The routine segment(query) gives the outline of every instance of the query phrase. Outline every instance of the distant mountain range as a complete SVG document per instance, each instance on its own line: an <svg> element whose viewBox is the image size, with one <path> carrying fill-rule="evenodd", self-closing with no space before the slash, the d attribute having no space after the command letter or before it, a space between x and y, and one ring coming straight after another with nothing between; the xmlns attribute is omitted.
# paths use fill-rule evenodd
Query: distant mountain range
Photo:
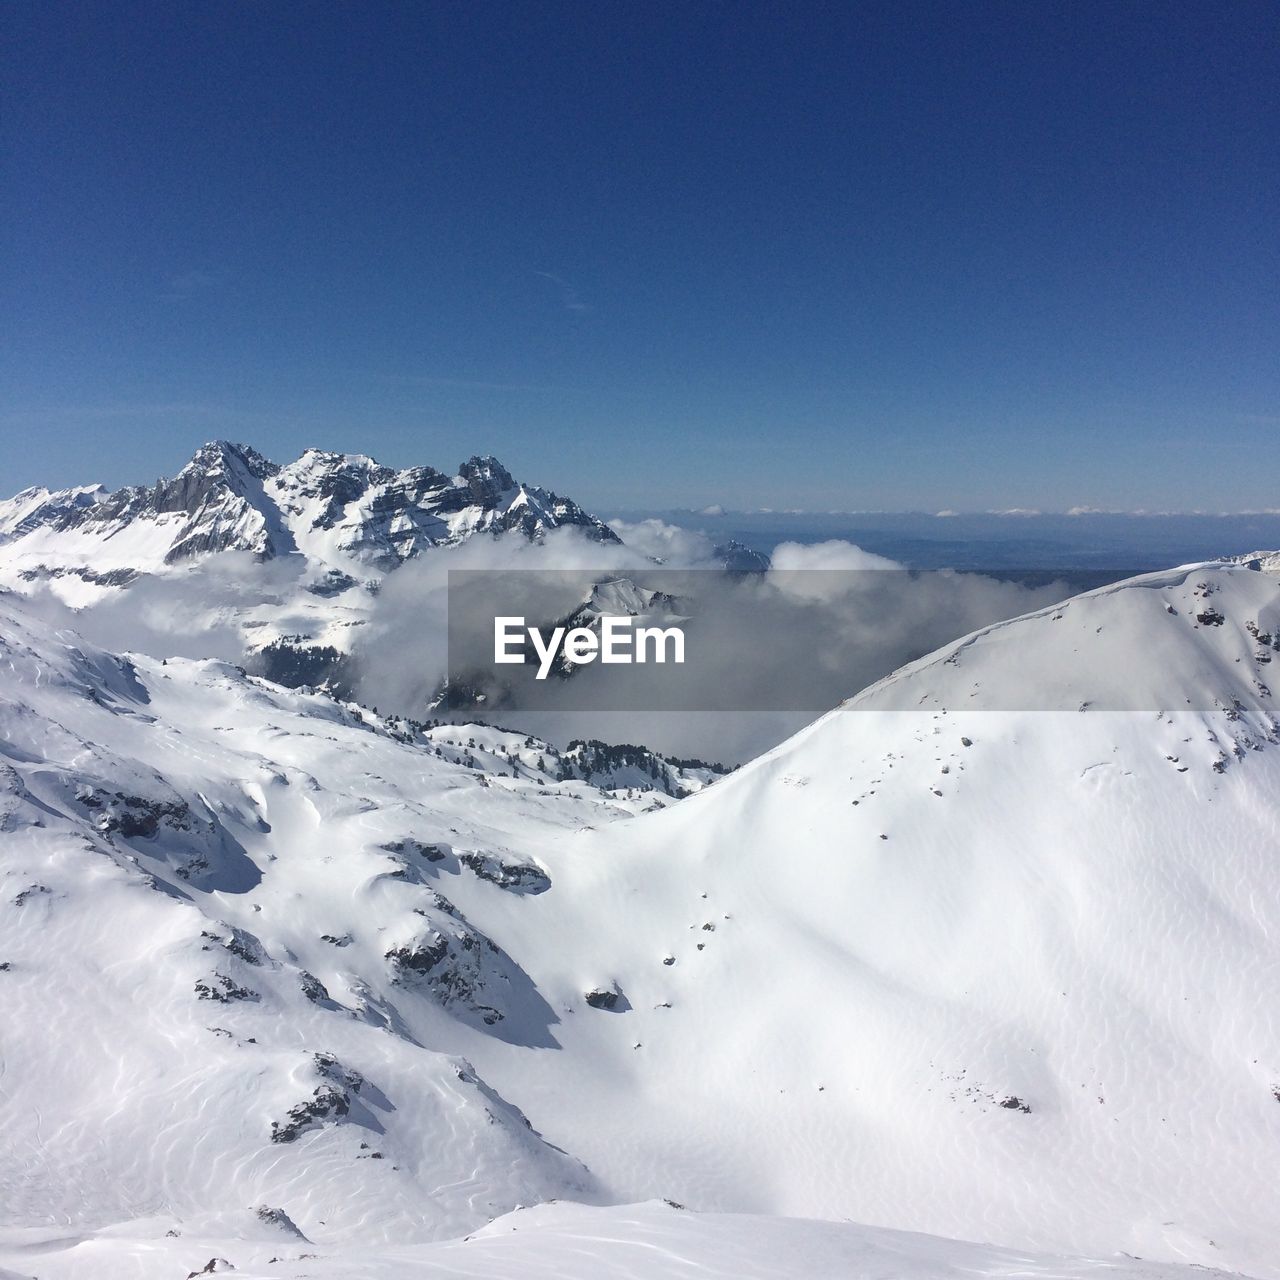
<svg viewBox="0 0 1280 1280"><path fill-rule="evenodd" d="M98 486L65 490L29 489L0 504L0 538L6 563L30 580L72 575L89 584L122 585L134 577L224 551L242 551L264 560L300 554L316 565L346 575L385 573L429 547L454 545L476 535L516 532L535 539L552 529L571 525L602 544L619 541L609 526L574 503L547 490L517 483L503 465L492 457L471 457L451 476L427 466L395 471L363 455L310 450L282 467L246 445L216 442L202 446L176 477L108 493Z"/></svg>
<svg viewBox="0 0 1280 1280"><path fill-rule="evenodd" d="M493 456L472 456L452 476L425 465L396 471L364 455L308 450L293 462L281 466L247 445L218 441L203 445L177 475L148 486L131 486L112 492L91 484L62 490L31 488L0 502L0 585L24 594L44 590L77 611L121 602L124 592L146 586L161 613L171 604L179 623L198 633L231 630L240 634L238 654L256 672L290 685L328 685L344 694L351 693L349 656L386 576L431 550L457 548L476 538L538 544L556 531L570 531L599 548L604 559L623 542L605 521L548 489L521 483ZM766 571L770 559L729 538L712 549L712 562L735 574ZM234 592L184 584L196 572L215 569L225 555L246 557L254 569L236 571Z"/></svg>

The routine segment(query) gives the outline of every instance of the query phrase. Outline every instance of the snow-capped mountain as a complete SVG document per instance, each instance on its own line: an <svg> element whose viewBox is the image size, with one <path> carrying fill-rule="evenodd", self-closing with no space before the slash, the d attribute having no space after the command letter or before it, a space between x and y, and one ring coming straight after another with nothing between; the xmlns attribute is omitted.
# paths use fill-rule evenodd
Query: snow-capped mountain
<svg viewBox="0 0 1280 1280"><path fill-rule="evenodd" d="M619 541L607 525L572 502L546 490L518 484L494 457L472 457L451 478L426 466L395 472L364 457L309 451L294 463L281 469L268 483L267 490L278 505L301 550L318 560L338 565L344 559L355 565L387 570L433 546L452 545L478 533L517 532L533 540L555 528L574 526L599 543Z"/></svg>
<svg viewBox="0 0 1280 1280"><path fill-rule="evenodd" d="M477 600L474 610L468 607L469 601L455 596L460 615L467 620L465 624L451 616L450 646L464 655L430 696L430 708L447 708L451 713L499 714L520 701L509 678L496 678L487 651L493 624L484 606L502 593L491 581L472 582ZM547 630L565 633L580 629L600 635L604 618L632 618L637 625L664 626L687 621L687 616L677 611L682 603L665 591L643 587L626 575L608 575L589 585L574 608L555 619L545 618ZM564 681L581 672L582 667L569 660L562 649L551 662L547 672ZM550 607L535 594L534 607L550 611Z"/></svg>
<svg viewBox="0 0 1280 1280"><path fill-rule="evenodd" d="M261 560L300 555L314 571L318 586L333 592L379 576L430 547L454 545L476 534L516 532L534 540L554 528L572 526L599 542L618 542L609 527L571 501L541 488L519 484L494 457L472 457L452 477L427 466L395 471L365 456L308 449L298 460L281 467L247 446L215 441L202 447L176 477L107 494L96 488L62 491L29 490L0 507L0 570L11 585L52 579L71 604L93 599L96 591L224 551L244 551Z"/></svg>
<svg viewBox="0 0 1280 1280"><path fill-rule="evenodd" d="M291 464L279 466L248 446L217 442L203 446L175 477L109 494L96 486L56 492L33 488L0 505L0 587L27 594L51 594L61 606L147 620L145 631L159 633L154 651L208 653L200 638L220 633L219 655L244 661L259 673L292 685L325 683L349 694L349 654L373 612L378 591L388 574L432 550L458 548L477 536L536 544L554 530L573 531L590 545L619 546L618 538L605 523L548 490L519 484L494 457L471 457L452 477L426 466L396 471L362 455L308 450ZM148 647L133 627L128 644ZM185 647L174 635L191 635Z"/></svg>
<svg viewBox="0 0 1280 1280"><path fill-rule="evenodd" d="M613 576L593 584L577 608L554 624L568 631L583 629L600 636L604 618L631 618L639 625L663 627L687 621L687 615L681 612L681 602L665 591L642 587L628 576ZM579 669L561 653L554 662L553 669L560 678L571 678Z"/></svg>
<svg viewBox="0 0 1280 1280"><path fill-rule="evenodd" d="M1280 572L1259 557L1149 575L974 634L885 679L763 757L681 802L566 779L538 742L478 726L421 728L255 680L222 663L118 658L24 617L19 601L0 602L0 841L0 1143L0 1264L27 1275L160 1275L221 1256L249 1275L797 1275L920 1275L1089 1274L1060 1255L1089 1253L1116 1276L1174 1276L1176 1261L1277 1277L1280 1251L1270 1170L1280 1133L1280 1033L1271 996L1280 973L1280 727L1269 682L1280 658ZM954 1238L950 1241L859 1229L842 1220ZM835 1219L808 1225L725 1213ZM688 1209L617 1207L667 1197ZM958 1239L1059 1255L1022 1257ZM514 1212L557 1197L588 1203Z"/></svg>
<svg viewBox="0 0 1280 1280"><path fill-rule="evenodd" d="M726 542L715 546L713 554L724 566L727 571L737 574L766 572L770 568L771 560L769 556L746 546L738 540L731 539Z"/></svg>
<svg viewBox="0 0 1280 1280"><path fill-rule="evenodd" d="M599 1171L629 1168L628 1195L663 1185L678 1201L835 1217L1031 1247L1116 1251L1275 1272L1275 1200L1263 1171L1280 1136L1280 1031L1269 994L1280 971L1280 897L1274 889L1280 840L1280 726L1270 685L1280 643L1280 578L1259 559L1147 576L973 635L883 681L703 794L628 827L590 835L535 910L544 927L597 957L629 1005L625 1028L578 1018L566 1030L566 1064L510 1064L531 1092L569 1081L576 1109L558 1139ZM500 1054L482 1056L493 1080L510 1083ZM618 1072L628 1081L628 1106L617 1106Z"/></svg>
<svg viewBox="0 0 1280 1280"><path fill-rule="evenodd" d="M0 587L43 600L47 613L76 611L78 628L121 647L231 658L269 679L292 686L322 686L351 697L368 669L357 652L373 632L378 597L389 576L407 564L432 564L436 579L442 589L449 567L533 567L527 551L546 553L546 563L598 561L603 575L594 604L602 608L637 607L609 599L611 565L659 562L625 547L609 525L547 489L521 484L493 457L471 457L451 476L425 466L396 471L364 455L310 450L283 467L246 445L215 442L204 445L175 477L108 493L100 485L55 491L35 487L0 503ZM733 542L712 548L710 561L732 576L769 569L769 559ZM407 711L423 714L431 705L429 685Z"/></svg>
<svg viewBox="0 0 1280 1280"><path fill-rule="evenodd" d="M8 499L0 500L0 541L10 541L43 527L57 523L72 514L105 499L108 495L104 487L95 485L55 491L42 487L31 487Z"/></svg>

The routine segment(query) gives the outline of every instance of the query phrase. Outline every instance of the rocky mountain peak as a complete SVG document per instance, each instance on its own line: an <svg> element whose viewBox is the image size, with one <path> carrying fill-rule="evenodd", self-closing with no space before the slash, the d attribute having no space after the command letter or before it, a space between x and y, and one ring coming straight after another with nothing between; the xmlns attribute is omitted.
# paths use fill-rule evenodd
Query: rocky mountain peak
<svg viewBox="0 0 1280 1280"><path fill-rule="evenodd" d="M233 485L244 475L262 481L278 473L281 468L248 445L218 440L203 444L179 473L180 477L195 474L212 479L221 477Z"/></svg>
<svg viewBox="0 0 1280 1280"><path fill-rule="evenodd" d="M309 446L295 462L276 470L298 475L307 474L329 474L340 472L376 478L380 480L389 478L395 474L394 470L379 463L368 455L330 451Z"/></svg>
<svg viewBox="0 0 1280 1280"><path fill-rule="evenodd" d="M473 499L483 507L490 508L496 505L504 495L517 487L511 473L494 457L487 455L472 457L459 466L459 476L465 481Z"/></svg>

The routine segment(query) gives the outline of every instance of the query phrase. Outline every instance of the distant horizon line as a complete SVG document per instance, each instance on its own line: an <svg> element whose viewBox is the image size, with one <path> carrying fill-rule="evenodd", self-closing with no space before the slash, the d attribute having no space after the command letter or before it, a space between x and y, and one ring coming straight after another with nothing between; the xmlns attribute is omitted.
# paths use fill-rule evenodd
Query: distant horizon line
<svg viewBox="0 0 1280 1280"><path fill-rule="evenodd" d="M931 510L923 508L881 508L821 509L757 507L731 508L718 506L701 508L681 506L616 508L619 517L664 515L719 519L741 516L873 517L908 516L942 520L993 517L1013 519L1058 518L1086 519L1091 517L1164 518L1197 518L1214 519L1261 517L1280 518L1280 507L1231 510L1183 509L1112 509L1088 507L1075 507L1064 509L1041 509L1021 508L956 510L951 509Z"/></svg>
<svg viewBox="0 0 1280 1280"><path fill-rule="evenodd" d="M934 511L918 507L890 508L825 508L723 507L655 506L627 507L592 504L615 512L609 519L680 517L717 520L757 516L825 518L907 517L931 520L960 520L986 518L1025 520L1064 518L1076 520L1128 518L1133 519L1215 519L1280 518L1280 507L1229 510L1185 509L1113 509L1086 507L1059 509L1008 508L1002 509L942 509ZM30 485L0 498L2 503L38 494L53 495L101 490L106 496L128 488L148 488L146 481L112 487L91 482L55 487L42 484ZM501 462L493 455L476 455L483 459Z"/></svg>
<svg viewBox="0 0 1280 1280"><path fill-rule="evenodd" d="M908 517L933 520L988 518L1021 519L1068 518L1074 519L1103 518L1197 519L1280 518L1280 507L1245 508L1234 510L1195 508L1190 509L1148 508L1107 508L1081 504L1062 509L1013 506L1002 508L959 509L947 507L931 510L923 507L879 508L806 508L760 506L735 508L718 502L701 506L656 504L629 506L593 501L595 507L613 510L615 518L668 516L707 519L760 516L825 518ZM50 495L98 490L111 494L125 488L147 488L148 480L113 487L96 482L56 486L40 483L29 485L6 497L0 494L0 502L43 492ZM197 445L181 472L205 449L222 447L251 452L270 461L253 445L219 436ZM295 462L312 453L378 463L374 455L310 445L304 447ZM474 453L467 461L493 462L506 469L495 453Z"/></svg>

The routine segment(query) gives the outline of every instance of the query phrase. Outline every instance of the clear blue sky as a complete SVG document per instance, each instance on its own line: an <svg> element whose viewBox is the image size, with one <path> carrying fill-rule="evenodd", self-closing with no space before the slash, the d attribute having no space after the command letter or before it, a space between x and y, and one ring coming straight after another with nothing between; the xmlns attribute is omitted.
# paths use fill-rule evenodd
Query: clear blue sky
<svg viewBox="0 0 1280 1280"><path fill-rule="evenodd" d="M1265 3L714 3L153 3L9 0L4 9L0 414L0 489L101 479L111 485L173 472L204 438L240 438L281 459L311 444L448 467L479 450L596 508L712 503L818 508L1280 507L1280 5Z"/></svg>

